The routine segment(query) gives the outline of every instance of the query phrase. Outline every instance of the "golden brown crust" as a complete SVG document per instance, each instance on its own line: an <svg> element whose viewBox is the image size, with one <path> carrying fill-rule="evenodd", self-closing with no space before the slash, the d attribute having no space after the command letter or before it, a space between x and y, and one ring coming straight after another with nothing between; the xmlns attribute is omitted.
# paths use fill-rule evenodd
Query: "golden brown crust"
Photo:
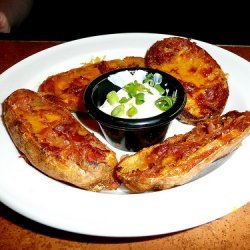
<svg viewBox="0 0 250 250"><path fill-rule="evenodd" d="M97 77L105 73L115 69L130 67L144 67L144 59L140 57L126 57L122 60L118 59L107 61L103 61L92 64L90 64L77 68L72 69L66 72L63 72L49 77L41 84L39 88L39 92L43 92L43 95L56 96L56 102L63 102L66 108L72 111L85 111L85 109L82 98L85 90L89 83Z"/></svg>
<svg viewBox="0 0 250 250"><path fill-rule="evenodd" d="M217 116L205 122L199 124L191 131L185 134L172 137L167 139L162 143L146 148L131 156L126 157L118 164L117 171L117 175L127 188L134 192L142 192L150 190L160 190L170 188L177 185L181 185L189 181L207 167L215 160L222 157L231 152L238 147L243 139L250 134L250 111L242 112L232 111L222 116Z"/></svg>
<svg viewBox="0 0 250 250"><path fill-rule="evenodd" d="M116 156L111 150L96 138L93 134L88 132L67 110L54 104L33 91L21 89L14 92L5 100L4 105L3 119L15 145L21 151L31 164L49 176L54 178L74 185L84 189L95 191L99 191L103 189L116 189L119 185L114 176L114 169L117 164Z"/></svg>
<svg viewBox="0 0 250 250"><path fill-rule="evenodd" d="M187 94L187 103L184 110L179 117L182 122L193 124L205 120L212 116L221 114L224 108L228 98L229 92L226 76L216 61L203 49L188 39L176 37L172 37L158 41L149 48L146 54L145 61L146 66L153 68L158 69L170 74L179 80L183 85Z"/></svg>

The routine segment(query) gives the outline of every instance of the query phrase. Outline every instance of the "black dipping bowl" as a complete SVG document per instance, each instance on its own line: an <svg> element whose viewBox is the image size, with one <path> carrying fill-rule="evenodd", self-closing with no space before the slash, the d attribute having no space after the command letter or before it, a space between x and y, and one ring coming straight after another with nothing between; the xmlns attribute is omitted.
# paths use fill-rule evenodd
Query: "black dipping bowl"
<svg viewBox="0 0 250 250"><path fill-rule="evenodd" d="M84 100L86 108L92 118L98 122L103 133L107 141L113 146L122 150L135 152L143 148L163 141L171 121L176 118L183 109L186 103L186 96L185 91L181 83L176 79L170 75L161 71L153 69L135 67L137 68L125 68L112 71L100 76L91 82L86 89L84 95ZM104 102L108 93L113 90L117 91L121 88L108 81L109 75L126 70L132 72L139 70L143 70L149 73L160 73L163 78L161 85L164 89L169 89L169 95L171 95L177 90L176 100L172 107L168 110L158 115L152 117L139 119L133 119L117 118L102 112L99 108ZM167 88L165 85L167 82Z"/></svg>

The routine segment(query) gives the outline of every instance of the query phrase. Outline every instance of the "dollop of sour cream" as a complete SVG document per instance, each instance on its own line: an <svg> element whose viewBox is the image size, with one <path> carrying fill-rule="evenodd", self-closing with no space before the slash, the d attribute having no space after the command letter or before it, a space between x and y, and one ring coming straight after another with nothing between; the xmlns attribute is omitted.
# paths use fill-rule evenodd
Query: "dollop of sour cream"
<svg viewBox="0 0 250 250"><path fill-rule="evenodd" d="M119 115L120 118L136 119L152 117L160 114L165 111L159 109L155 104L156 100L162 97L162 95L155 87L144 81L147 76L147 72L143 70L138 70L133 73L127 70L108 76L108 80L122 89L116 92L116 100L120 100L123 98L128 99L128 101L122 104L125 111L122 115ZM130 83L137 83L142 85L146 90L143 91L143 103L138 105L136 102L136 98L131 98L125 86ZM120 101L111 104L107 98L104 103L98 108L102 111L107 114L112 115L112 111L118 106L122 106ZM128 115L128 111L131 107L135 108L136 112L131 116ZM162 76L159 74L155 76L158 78Z"/></svg>
<svg viewBox="0 0 250 250"><path fill-rule="evenodd" d="M108 78L109 81L118 86L121 88L122 88L127 84L136 80L140 83L142 83L146 76L147 72L143 70L138 70L133 73L135 74L131 74L127 69L126 71L122 71L115 74L110 75Z"/></svg>

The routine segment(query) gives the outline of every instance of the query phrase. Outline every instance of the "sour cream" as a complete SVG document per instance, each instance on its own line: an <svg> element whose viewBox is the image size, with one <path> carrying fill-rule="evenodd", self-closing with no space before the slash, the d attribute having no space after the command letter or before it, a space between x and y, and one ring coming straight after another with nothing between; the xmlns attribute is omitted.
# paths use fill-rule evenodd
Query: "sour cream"
<svg viewBox="0 0 250 250"><path fill-rule="evenodd" d="M133 74L131 74L127 69L126 71L122 71L115 74L110 75L108 78L109 81L118 86L122 88L128 83L133 82L136 80L140 83L145 79L147 72L143 70L138 70Z"/></svg>
<svg viewBox="0 0 250 250"><path fill-rule="evenodd" d="M157 99L161 97L161 96L157 90L151 87L147 84L145 84L145 87L149 88L152 93L153 94L145 93L144 94L144 98L145 102L143 104L137 105L135 101L135 98L132 98L131 100L124 104L125 108L125 111L127 110L132 106L136 107L138 113L136 113L133 117L129 117L126 112L125 113L121 118L126 118L131 119L131 118L135 119L152 117L162 113L163 111L159 110L154 104ZM100 110L107 114L111 115L112 110L117 106L120 104L114 105L110 105L108 101L106 100L103 104L103 105L99 107ZM120 100L123 97L128 97L128 95L126 91L122 89L120 89L117 93L117 94Z"/></svg>
<svg viewBox="0 0 250 250"><path fill-rule="evenodd" d="M128 102L121 104L125 106L125 111L124 115L120 116L120 118L135 119L146 118L158 115L162 113L163 111L156 107L155 102L158 99L162 96L157 89L151 86L147 83L142 83L148 73L143 70L136 70L133 75L128 71L119 72L110 76L109 76L108 80L122 89L116 92L116 93L120 101L123 97L125 98L129 98L129 95L127 91L122 88L129 83L136 81L144 86L148 91L143 91L144 95L144 103L137 105L136 102L136 98L131 98ZM122 105L118 102L112 105L106 99L105 102L98 108L102 111L107 114L111 115L112 111L119 105ZM127 111L133 106L137 109L137 113L130 117L127 115Z"/></svg>

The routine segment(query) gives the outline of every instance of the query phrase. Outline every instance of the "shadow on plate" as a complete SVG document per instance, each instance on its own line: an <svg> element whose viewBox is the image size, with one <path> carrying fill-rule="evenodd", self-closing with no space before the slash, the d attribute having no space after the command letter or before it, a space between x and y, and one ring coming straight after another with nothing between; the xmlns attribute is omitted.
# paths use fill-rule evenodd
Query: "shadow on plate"
<svg viewBox="0 0 250 250"><path fill-rule="evenodd" d="M217 169L222 165L231 157L234 152L234 151L228 154L223 157L220 158L213 162L206 168L200 173L192 179L189 183L194 181L205 176L210 173Z"/></svg>
<svg viewBox="0 0 250 250"><path fill-rule="evenodd" d="M87 114L89 113L79 112L77 113L75 114L77 115L75 115L78 120L82 123L85 128L86 126L86 129L91 130L94 132L98 133L102 135L102 134L101 130L97 121L96 121Z"/></svg>

